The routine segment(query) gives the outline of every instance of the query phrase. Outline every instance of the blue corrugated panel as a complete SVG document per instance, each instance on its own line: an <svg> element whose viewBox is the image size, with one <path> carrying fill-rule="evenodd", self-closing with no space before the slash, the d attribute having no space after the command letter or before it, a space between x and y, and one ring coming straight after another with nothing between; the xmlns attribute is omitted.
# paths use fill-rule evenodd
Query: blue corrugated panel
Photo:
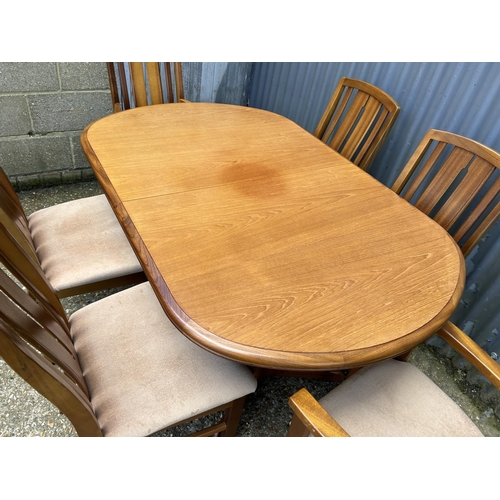
<svg viewBox="0 0 500 500"><path fill-rule="evenodd" d="M248 101L247 88L253 65L252 63L230 62L182 62L184 89L186 99L195 102L212 102L241 105L247 105Z"/></svg>

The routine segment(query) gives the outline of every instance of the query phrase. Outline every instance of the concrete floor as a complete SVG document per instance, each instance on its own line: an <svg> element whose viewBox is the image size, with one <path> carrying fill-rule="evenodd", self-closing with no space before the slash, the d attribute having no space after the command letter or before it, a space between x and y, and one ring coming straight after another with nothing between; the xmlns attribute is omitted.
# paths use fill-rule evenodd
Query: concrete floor
<svg viewBox="0 0 500 500"><path fill-rule="evenodd" d="M74 429L66 417L21 379L0 359L0 436L76 436ZM337 382L329 382L289 377L268 377L261 381L255 394L248 397L238 431L238 436L285 436L292 414L288 404L288 398L302 387L307 387L315 397L320 398L335 386ZM453 399L458 403L486 436L500 436L500 422L495 413L494 409L481 399L480 392L472 386L468 385L464 373L453 367L450 361L429 345L422 345L413 351L409 361L417 366L425 373ZM101 190L97 182L83 183L23 191L19 196L28 214L41 208L72 199L100 194ZM63 304L68 314L110 292L89 294L63 300ZM158 434L158 436L184 435L194 429L191 424Z"/></svg>

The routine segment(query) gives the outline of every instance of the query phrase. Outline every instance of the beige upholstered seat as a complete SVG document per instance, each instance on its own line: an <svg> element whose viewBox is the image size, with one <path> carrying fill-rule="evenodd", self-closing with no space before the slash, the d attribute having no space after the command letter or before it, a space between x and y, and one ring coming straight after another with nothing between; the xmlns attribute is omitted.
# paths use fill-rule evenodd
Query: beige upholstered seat
<svg viewBox="0 0 500 500"><path fill-rule="evenodd" d="M62 307L37 263L11 236L0 221L0 261L27 289L22 288L10 275L0 268L0 355L8 365L67 416L80 436L144 436L208 414L224 411L220 421L199 433L199 435L235 435L246 395L255 391L257 383L249 368L209 353L193 343L177 330L165 314L148 281L81 308L67 320Z"/></svg>
<svg viewBox="0 0 500 500"><path fill-rule="evenodd" d="M387 360L371 367L363 368L323 398L319 402L351 436L483 436L479 430L458 405L417 368L409 363L392 360Z"/></svg>
<svg viewBox="0 0 500 500"><path fill-rule="evenodd" d="M94 282L105 282L126 275L142 274L142 268L134 253L105 196L106 195L84 198L56 205L37 211L28 217L29 227L37 255L45 274L60 297L64 291L86 286L90 279Z"/></svg>
<svg viewBox="0 0 500 500"><path fill-rule="evenodd" d="M149 283L144 283L98 301L74 313L70 319L71 333L97 418L105 436L128 436L147 435L185 420L190 420L195 416L256 391L256 381L248 368L212 354L197 346L178 331L164 313Z"/></svg>
<svg viewBox="0 0 500 500"><path fill-rule="evenodd" d="M297 392L290 400L294 415L288 436L302 436L311 433L316 436L388 436L403 437L412 436L443 437L482 436L481 432L456 403L425 375L412 364L401 361L387 360L371 366L364 367L334 389L318 402L304 388ZM500 390L500 366L467 335L448 321L438 333L443 338L485 375L496 387Z"/></svg>
<svg viewBox="0 0 500 500"><path fill-rule="evenodd" d="M3 170L0 167L0 216L9 227L10 234L18 240L25 250L34 254L39 261L57 295L61 298L145 281L146 277L136 256L104 195L84 198L52 206L35 212L27 218L19 200Z"/></svg>

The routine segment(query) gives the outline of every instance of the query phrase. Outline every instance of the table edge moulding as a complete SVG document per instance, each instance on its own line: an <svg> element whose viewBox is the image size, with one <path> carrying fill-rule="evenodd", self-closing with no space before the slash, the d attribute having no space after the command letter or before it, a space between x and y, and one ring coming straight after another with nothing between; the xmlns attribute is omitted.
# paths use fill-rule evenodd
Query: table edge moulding
<svg viewBox="0 0 500 500"><path fill-rule="evenodd" d="M463 292L466 266L460 248L442 227L289 119L265 110L231 105L200 103L150 105L107 116L89 125L80 137L83 149L164 310L176 327L195 343L216 354L251 366L289 370L321 371L353 368L400 355L430 337L453 314Z"/></svg>

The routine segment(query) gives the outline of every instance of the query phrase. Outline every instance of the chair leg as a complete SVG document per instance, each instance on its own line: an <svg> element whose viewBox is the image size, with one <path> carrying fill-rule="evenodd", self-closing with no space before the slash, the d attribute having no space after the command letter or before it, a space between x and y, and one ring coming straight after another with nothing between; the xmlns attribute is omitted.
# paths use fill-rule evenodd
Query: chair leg
<svg viewBox="0 0 500 500"><path fill-rule="evenodd" d="M226 425L226 429L217 435L223 437L235 437L246 398L245 396L234 401L230 407L225 410L224 416L222 420Z"/></svg>
<svg viewBox="0 0 500 500"><path fill-rule="evenodd" d="M411 349L400 355L395 358L397 360L401 361L406 362L411 353L413 349Z"/></svg>
<svg viewBox="0 0 500 500"><path fill-rule="evenodd" d="M361 369L362 368L355 368L348 370L348 374L347 372L346 379L347 379L353 375L355 374L353 373L355 373Z"/></svg>
<svg viewBox="0 0 500 500"><path fill-rule="evenodd" d="M310 433L306 426L302 422L296 414L293 414L292 420L287 433L287 437L307 437Z"/></svg>
<svg viewBox="0 0 500 500"><path fill-rule="evenodd" d="M258 383L262 381L262 380L266 375L266 373L265 369L257 367L250 367L251 370Z"/></svg>

